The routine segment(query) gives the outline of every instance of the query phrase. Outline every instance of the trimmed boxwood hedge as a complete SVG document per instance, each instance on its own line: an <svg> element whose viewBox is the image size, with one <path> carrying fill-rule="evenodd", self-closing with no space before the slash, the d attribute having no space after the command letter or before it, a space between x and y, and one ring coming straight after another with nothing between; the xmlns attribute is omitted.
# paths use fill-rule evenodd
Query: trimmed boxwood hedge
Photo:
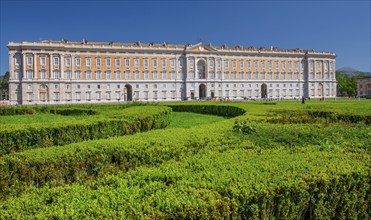
<svg viewBox="0 0 371 220"><path fill-rule="evenodd" d="M247 111L243 109L238 107L233 106L221 105L167 105L172 108L173 111L178 112L190 112L204 114L209 114L227 117L234 117L242 115Z"/></svg>

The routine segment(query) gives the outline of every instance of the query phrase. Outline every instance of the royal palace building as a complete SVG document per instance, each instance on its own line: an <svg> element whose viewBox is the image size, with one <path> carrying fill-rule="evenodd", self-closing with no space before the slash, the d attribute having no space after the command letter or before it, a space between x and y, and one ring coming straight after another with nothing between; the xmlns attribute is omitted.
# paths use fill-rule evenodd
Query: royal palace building
<svg viewBox="0 0 371 220"><path fill-rule="evenodd" d="M85 40L80 42L44 40L39 42L11 42L7 45L9 49L9 64L10 68L9 95L11 105L74 103L95 103L116 102L136 100L141 101L167 101L201 99L216 97L235 99L291 99L304 97L317 98L336 97L335 54L330 52L320 52L312 50L295 49L263 48L224 45L218 46L207 45L201 42L194 45L188 44L146 43L89 42Z"/></svg>

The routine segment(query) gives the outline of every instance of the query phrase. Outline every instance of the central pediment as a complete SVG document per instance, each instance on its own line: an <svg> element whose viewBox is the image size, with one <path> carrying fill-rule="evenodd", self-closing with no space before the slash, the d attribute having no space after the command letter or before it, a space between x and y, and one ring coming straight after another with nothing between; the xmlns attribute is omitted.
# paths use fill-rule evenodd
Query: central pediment
<svg viewBox="0 0 371 220"><path fill-rule="evenodd" d="M215 48L210 45L207 45L202 42L200 42L194 45L188 46L187 46L185 50L189 52L190 52L207 53L217 51Z"/></svg>

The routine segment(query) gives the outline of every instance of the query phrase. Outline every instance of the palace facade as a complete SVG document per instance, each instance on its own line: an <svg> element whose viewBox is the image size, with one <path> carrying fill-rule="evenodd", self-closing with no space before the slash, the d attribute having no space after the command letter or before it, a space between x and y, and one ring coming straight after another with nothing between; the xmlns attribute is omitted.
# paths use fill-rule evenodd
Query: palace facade
<svg viewBox="0 0 371 220"><path fill-rule="evenodd" d="M80 42L44 40L39 42L12 42L8 43L10 72L9 91L10 103L23 105L30 104L95 103L129 101L133 100L144 101L167 101L201 99L212 97L228 97L232 99L261 99L272 98L289 99L305 97L317 98L336 97L335 60L335 54L331 52L319 52L311 50L293 49L263 48L224 45L218 46L207 45L201 42L194 45L188 44L146 43L89 42L85 40Z"/></svg>

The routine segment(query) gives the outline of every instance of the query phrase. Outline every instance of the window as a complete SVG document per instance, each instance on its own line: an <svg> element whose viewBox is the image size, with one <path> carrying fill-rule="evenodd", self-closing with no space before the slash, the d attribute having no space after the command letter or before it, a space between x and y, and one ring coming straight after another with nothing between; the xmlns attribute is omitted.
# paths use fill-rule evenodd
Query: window
<svg viewBox="0 0 371 220"><path fill-rule="evenodd" d="M272 61L270 59L268 62L268 67L271 72L272 66Z"/></svg>
<svg viewBox="0 0 371 220"><path fill-rule="evenodd" d="M170 61L170 65L173 69L174 65L175 61L176 60L172 59Z"/></svg>
<svg viewBox="0 0 371 220"><path fill-rule="evenodd" d="M157 75L157 71L154 71L152 74L152 76L153 74L152 79L157 80L158 76Z"/></svg>
<svg viewBox="0 0 371 220"><path fill-rule="evenodd" d="M247 63L248 70L249 69L251 68L251 60L248 60Z"/></svg>
<svg viewBox="0 0 371 220"><path fill-rule="evenodd" d="M236 61L234 59L232 62L232 67L235 68L236 68Z"/></svg>
<svg viewBox="0 0 371 220"><path fill-rule="evenodd" d="M243 69L244 67L244 61L242 60L240 60L240 68Z"/></svg>
<svg viewBox="0 0 371 220"><path fill-rule="evenodd" d="M143 62L144 67L148 67L148 59L144 59Z"/></svg>
<svg viewBox="0 0 371 220"><path fill-rule="evenodd" d="M127 58L125 60L125 66L128 67L130 66L130 60L131 59Z"/></svg>
<svg viewBox="0 0 371 220"><path fill-rule="evenodd" d="M194 72L190 72L189 74L189 78L192 79L194 79Z"/></svg>
<svg viewBox="0 0 371 220"><path fill-rule="evenodd" d="M266 76L265 72L262 72L262 79L265 80L265 74Z"/></svg>
<svg viewBox="0 0 371 220"><path fill-rule="evenodd" d="M27 70L27 77L28 79L32 79L33 77L33 71L31 70Z"/></svg>
<svg viewBox="0 0 371 220"><path fill-rule="evenodd" d="M149 79L149 76L148 71L144 71L144 79L147 80Z"/></svg>
<svg viewBox="0 0 371 220"><path fill-rule="evenodd" d="M179 74L179 79L184 79L184 74L185 73L181 72Z"/></svg>
<svg viewBox="0 0 371 220"><path fill-rule="evenodd" d="M182 67L183 67L183 59L181 57L179 60L179 66Z"/></svg>
<svg viewBox="0 0 371 220"><path fill-rule="evenodd" d="M109 67L111 66L111 59L110 58L106 58L106 66Z"/></svg>
<svg viewBox="0 0 371 220"><path fill-rule="evenodd" d="M226 68L230 67L227 65L229 64L228 60L226 60L224 61L225 67Z"/></svg>
<svg viewBox="0 0 371 220"><path fill-rule="evenodd" d="M43 66L47 65L46 64L46 57L40 57L40 64Z"/></svg>
<svg viewBox="0 0 371 220"><path fill-rule="evenodd" d="M218 60L217 63L219 69L221 66L221 60Z"/></svg>
<svg viewBox="0 0 371 220"><path fill-rule="evenodd" d="M162 67L165 68L166 66L166 59L162 59Z"/></svg>
<svg viewBox="0 0 371 220"><path fill-rule="evenodd" d="M240 72L240 80L243 80L244 78L244 72Z"/></svg>
<svg viewBox="0 0 371 220"><path fill-rule="evenodd" d="M236 72L232 72L232 79L235 80L236 80Z"/></svg>
<svg viewBox="0 0 371 220"><path fill-rule="evenodd" d="M281 68L282 70L280 71L285 72L286 70L285 61L282 61L281 64Z"/></svg>
<svg viewBox="0 0 371 220"><path fill-rule="evenodd" d="M254 60L254 68L256 72L258 68L258 61L256 60Z"/></svg>
<svg viewBox="0 0 371 220"><path fill-rule="evenodd" d="M99 67L101 66L101 58L96 58L96 66Z"/></svg>
<svg viewBox="0 0 371 220"><path fill-rule="evenodd" d="M258 80L258 72L255 72L254 75L254 80Z"/></svg>
<svg viewBox="0 0 371 220"><path fill-rule="evenodd" d="M221 79L222 79L222 73L220 72L217 73L218 77L216 78Z"/></svg>
<svg viewBox="0 0 371 220"><path fill-rule="evenodd" d="M162 80L166 80L166 72L164 70L162 73Z"/></svg>
<svg viewBox="0 0 371 220"><path fill-rule="evenodd" d="M96 80L100 80L101 78L101 71L96 71Z"/></svg>
<svg viewBox="0 0 371 220"><path fill-rule="evenodd" d="M76 58L76 66L81 66L81 58Z"/></svg>
<svg viewBox="0 0 371 220"><path fill-rule="evenodd" d="M27 65L32 65L32 58L33 57L29 56L27 58ZM18 61L20 60L18 59L17 59Z"/></svg>
<svg viewBox="0 0 371 220"><path fill-rule="evenodd" d="M71 58L66 58L65 60L65 64L66 66L70 66L71 64Z"/></svg>
<svg viewBox="0 0 371 220"><path fill-rule="evenodd" d="M45 70L41 70L40 74L41 76L40 75L41 79L46 79L46 71Z"/></svg>
<svg viewBox="0 0 371 220"><path fill-rule="evenodd" d="M210 60L209 63L210 67L214 67L214 60Z"/></svg>
<svg viewBox="0 0 371 220"><path fill-rule="evenodd" d="M89 67L91 66L91 58L86 58L86 66Z"/></svg>
<svg viewBox="0 0 371 220"><path fill-rule="evenodd" d="M275 61L275 71L277 71L279 66L279 62L277 61Z"/></svg>
<svg viewBox="0 0 371 220"><path fill-rule="evenodd" d="M265 60L262 60L261 62L261 66L264 71L265 68Z"/></svg>
<svg viewBox="0 0 371 220"><path fill-rule="evenodd" d="M90 101L91 99L91 94L92 93L88 92L87 91L86 96L87 101Z"/></svg>
<svg viewBox="0 0 371 220"><path fill-rule="evenodd" d="M292 71L292 61L290 61L288 62L289 70L290 71Z"/></svg>
<svg viewBox="0 0 371 220"><path fill-rule="evenodd" d="M55 79L59 79L59 71L54 71L54 77Z"/></svg>
<svg viewBox="0 0 371 220"><path fill-rule="evenodd" d="M91 78L91 71L86 71L86 78L87 80L91 80L92 76Z"/></svg>
<svg viewBox="0 0 371 220"><path fill-rule="evenodd" d="M76 79L81 80L82 76L81 78L81 71L76 71Z"/></svg>
<svg viewBox="0 0 371 220"><path fill-rule="evenodd" d="M175 72L172 71L170 74L171 81L172 80L176 79L175 78Z"/></svg>
<svg viewBox="0 0 371 220"><path fill-rule="evenodd" d="M210 79L214 79L215 75L214 72L210 72L209 75Z"/></svg>
<svg viewBox="0 0 371 220"><path fill-rule="evenodd" d="M70 71L66 71L65 73L66 77L66 79L71 79L71 72ZM76 73L77 75L77 72Z"/></svg>
<svg viewBox="0 0 371 220"><path fill-rule="evenodd" d="M116 71L116 80L122 79L121 78L121 72L120 71Z"/></svg>
<svg viewBox="0 0 371 220"><path fill-rule="evenodd" d="M137 67L139 66L139 60L140 59L136 58L134 60L134 66Z"/></svg>
<svg viewBox="0 0 371 220"><path fill-rule="evenodd" d="M58 66L59 64L59 58L58 57L54 57L54 66Z"/></svg>
<svg viewBox="0 0 371 220"><path fill-rule="evenodd" d="M106 79L109 80L111 79L111 71L106 71Z"/></svg>
<svg viewBox="0 0 371 220"><path fill-rule="evenodd" d="M101 98L101 92L96 92L96 99L99 101Z"/></svg>
<svg viewBox="0 0 371 220"><path fill-rule="evenodd" d="M99 85L97 85L97 89L100 89L102 87Z"/></svg>
<svg viewBox="0 0 371 220"><path fill-rule="evenodd" d="M191 68L195 67L194 66L194 60L192 59L190 59L189 62Z"/></svg>
<svg viewBox="0 0 371 220"><path fill-rule="evenodd" d="M130 79L130 71L125 71L125 79L128 80Z"/></svg>
<svg viewBox="0 0 371 220"><path fill-rule="evenodd" d="M139 71L135 71L135 80L139 80L140 75L139 77Z"/></svg>
<svg viewBox="0 0 371 220"><path fill-rule="evenodd" d="M115 62L116 67L120 67L121 64L120 59L121 58L117 58L116 57Z"/></svg>
<svg viewBox="0 0 371 220"><path fill-rule="evenodd" d="M248 80L251 80L251 72L248 72L247 76L248 74Z"/></svg>
<svg viewBox="0 0 371 220"><path fill-rule="evenodd" d="M224 79L227 79L228 81L229 77L229 72L225 72L224 76L225 74Z"/></svg>
<svg viewBox="0 0 371 220"><path fill-rule="evenodd" d="M157 67L157 59L155 58L151 61L153 61L153 67Z"/></svg>

